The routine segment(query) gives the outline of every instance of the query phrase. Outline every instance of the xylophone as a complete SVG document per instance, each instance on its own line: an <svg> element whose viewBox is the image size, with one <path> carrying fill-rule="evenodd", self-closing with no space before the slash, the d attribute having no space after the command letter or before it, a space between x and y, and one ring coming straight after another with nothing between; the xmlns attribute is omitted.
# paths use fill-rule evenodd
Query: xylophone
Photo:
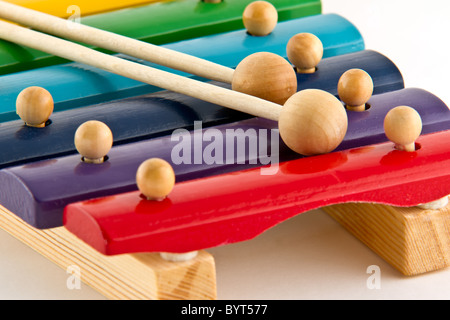
<svg viewBox="0 0 450 320"><path fill-rule="evenodd" d="M421 113L424 134L447 129L448 110L442 101L426 91L413 89L404 89L400 73L388 59L380 59L380 64L372 70L380 70L380 65L387 66L391 76L386 80L372 72L375 96L369 100L370 110L362 113L348 113L348 130L343 142L336 151L322 156L300 157L281 142L279 172L273 176L262 176L259 166L263 159L257 154L249 155L260 161L248 161L257 165L251 170L236 171L250 166L244 162L242 166L175 166L178 184L168 199L156 202L142 199L136 189L133 173L145 158L156 156L169 159L175 144L165 134L180 126L188 128L193 119L156 133L140 133L142 141L115 147L108 154L109 160L96 167L80 162L80 155L61 156L75 151L57 151L43 156L44 161L35 162L39 157L31 156L32 162L22 166L6 161L6 169L2 170L2 185L13 186L2 194L5 207L17 205L12 211L28 223L19 223L20 228L28 229L30 224L43 229L62 225L52 218L49 226L44 216L50 213L62 219L61 211L65 209L65 227L103 254L114 255L123 253L158 252L184 253L252 238L269 228L304 210L308 210L334 203L351 201L382 202L398 205L391 191L411 194L410 188L418 180L433 186L432 192L418 193L414 199L407 198L401 205L413 205L434 200L447 194L445 172L436 172L433 179L415 170L418 166L422 168L445 167L446 155L444 144L431 142L438 139L433 134L420 140L421 150L428 145L427 154L392 152L392 143L377 144L386 140L382 126L384 114L399 103L413 106ZM166 262L155 271L159 276L180 277L183 269L200 277L203 283L198 287L191 283L193 293L203 297L214 297L204 293L214 281L213 260L202 250L197 257L176 267ZM276 130L277 124L273 121L230 113L222 119L223 123L218 128L226 138L228 130L235 128L242 129ZM118 255L117 265L124 263L136 263L134 271L142 268L142 263L159 264L157 255ZM173 298L192 297L177 286L171 289L169 280L161 280L161 298ZM136 162L130 172L125 172L126 166L120 164L120 158L131 153ZM199 100L190 98L179 103L197 113ZM57 242L62 241L60 230L43 232ZM91 185L94 181L102 182L105 177L118 178L116 182L106 183L103 187ZM20 208L40 208L44 214L28 211L21 216ZM168 93L148 95L159 101L167 98ZM22 132L18 137L18 145L32 136ZM67 180L79 185L78 189L66 190ZM332 94L337 95L336 87L325 83L320 88L332 88ZM411 178L399 185L397 174ZM127 295L118 289L111 297L122 297ZM181 131L187 137L194 137L198 132ZM384 187L380 190L379 177L386 177ZM91 187L84 197L80 195L81 189ZM19 121L8 123L8 127L17 128ZM52 133L47 131L37 135L39 139ZM210 112L211 103L199 108ZM341 185L349 186L350 193L343 192ZM436 110L433 117L426 117L430 109ZM366 173L379 169L378 173L365 177ZM212 116L207 114L198 119L202 121ZM276 137L269 146L280 143ZM352 66L368 69L369 65L362 66L356 64ZM58 122L52 117L50 128ZM111 112L111 104L102 111ZM71 241L82 247L72 235ZM380 58L377 54L370 52L371 57ZM155 152L138 154L139 150ZM167 255L178 260L180 255ZM329 82L338 83L339 76ZM334 60L340 67L343 60ZM392 165L401 167L392 172ZM354 63L356 52L349 60ZM19 159L20 164L31 160ZM381 159L385 166L378 168ZM118 177L118 173L123 173L126 178ZM178 292L167 296L172 289ZM436 134L445 138L445 132ZM354 165L363 162L363 168ZM45 176L50 178L48 183L44 182ZM199 198L205 200L199 207ZM198 273L199 264L204 271ZM324 70L320 64L317 71ZM230 203L230 194L235 201ZM340 77L342 69L336 72ZM48 189L42 185L52 185ZM104 198L109 193L114 196ZM117 270L109 273L117 275ZM58 178L56 172L62 172Z"/></svg>
<svg viewBox="0 0 450 320"><path fill-rule="evenodd" d="M170 1L163 1L141 6L112 11L107 11L84 17L84 8L94 6L95 4L85 5L81 8L83 3L79 3L80 8L83 12L80 23L116 33L129 37L156 44L161 44L234 30L242 29L242 12L250 0L241 1L233 0L217 4L201 1L180 0L176 2ZM27 48L14 46L8 43L2 43L0 50L0 74L8 73L51 65L63 62L61 58ZM316 0L286 1L279 0L272 3L277 6L280 21L288 20L299 17L318 14L321 10L321 2ZM33 8L41 8L45 13L46 1L28 1ZM65 4L63 2L53 1L48 6L55 8L54 3L59 3L58 7ZM99 5L104 7L110 5L110 1L103 1Z"/></svg>
<svg viewBox="0 0 450 320"><path fill-rule="evenodd" d="M364 49L364 42L359 32L352 24L342 17L330 14L313 16L305 19L295 19L279 23L276 30L262 42L260 38L248 38L244 30L224 33L218 35L162 45L162 47L206 59L221 65L233 68L249 54L264 50L269 50L275 54L285 55L285 42L296 33L295 29L319 34L324 46L324 58L339 56L347 53L358 52ZM160 90L156 87L77 63L70 63L10 74L1 77L1 85L3 89L0 113L0 120L4 121L19 119L15 111L17 91L30 86L38 85L45 88L52 93L55 111L60 111L93 104L151 93ZM127 59L166 70L167 68L126 56ZM360 60L373 60L371 56L361 56ZM339 66L343 62L335 61L333 65ZM323 28L324 25L332 26L332 29ZM304 81L300 78L299 80L310 84L311 80ZM232 46L224 45L233 42ZM189 75L180 71L180 74ZM100 86L99 79L103 80ZM334 86L329 83L330 89Z"/></svg>

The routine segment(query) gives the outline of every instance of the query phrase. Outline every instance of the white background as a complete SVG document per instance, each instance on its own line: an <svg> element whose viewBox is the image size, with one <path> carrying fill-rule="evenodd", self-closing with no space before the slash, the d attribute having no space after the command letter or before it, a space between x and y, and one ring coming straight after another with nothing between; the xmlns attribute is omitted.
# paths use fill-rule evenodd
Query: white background
<svg viewBox="0 0 450 320"><path fill-rule="evenodd" d="M321 211L317 210L302 214L282 224L251 241L208 250L216 258L218 294L218 299L450 299L450 269L413 277L404 277L347 232L337 223ZM323 13L339 13L354 23L362 33L368 49L374 49L386 55L394 61L402 72L407 87L418 87L431 91L449 104L450 92L447 79L450 72L449 52L450 4L449 0L323 0ZM66 286L67 273L4 232L0 230L0 299L104 299L97 292L83 284L81 290L68 290ZM370 265L378 265L381 271L381 289L368 289L366 282L369 276L366 271Z"/></svg>

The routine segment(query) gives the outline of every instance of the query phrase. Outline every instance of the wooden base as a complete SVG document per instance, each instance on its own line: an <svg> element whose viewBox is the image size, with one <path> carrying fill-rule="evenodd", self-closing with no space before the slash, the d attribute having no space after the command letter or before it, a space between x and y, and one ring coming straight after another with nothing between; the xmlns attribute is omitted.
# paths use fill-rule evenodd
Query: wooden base
<svg viewBox="0 0 450 320"><path fill-rule="evenodd" d="M0 206L0 227L67 271L71 265L80 269L80 280L92 287L109 299L118 300L208 300L217 298L215 268L214 258L208 253L200 250L196 258L186 262L169 262L162 259L158 253L111 256L105 256L99 253L84 243L62 227L48 230L38 230L25 223L11 212Z"/></svg>
<svg viewBox="0 0 450 320"><path fill-rule="evenodd" d="M0 206L0 227L67 271L71 265L80 268L82 281L110 299L119 300L130 300L149 299L153 300L184 299L196 300L217 298L215 267L214 257L204 251L200 251L197 257L187 262L169 262L162 259L158 253L109 256L105 256L97 252L63 228L44 230L35 229L4 208ZM348 203L321 208L360 240L404 275L411 276L441 269L450 266L450 206L437 210L425 210L417 207L405 208L375 204L357 203Z"/></svg>
<svg viewBox="0 0 450 320"><path fill-rule="evenodd" d="M425 210L417 207L405 208L375 204L357 203L349 203L326 207L322 209L336 220L355 236L404 275L411 276L441 269L450 266L450 205L438 210Z"/></svg>

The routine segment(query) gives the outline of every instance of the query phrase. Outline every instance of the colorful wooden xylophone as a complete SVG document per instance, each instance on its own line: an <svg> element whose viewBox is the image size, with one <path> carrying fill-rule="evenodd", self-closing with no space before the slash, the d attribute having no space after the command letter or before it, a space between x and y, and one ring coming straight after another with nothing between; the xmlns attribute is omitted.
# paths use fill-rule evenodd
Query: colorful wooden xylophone
<svg viewBox="0 0 450 320"><path fill-rule="evenodd" d="M318 15L302 19L295 19L279 23L276 30L270 36L263 39L259 37L250 37L242 30L168 44L162 47L202 58L233 69L242 59L253 53L265 50L281 55L286 55L285 43L299 30L318 34L323 42L324 50L324 58L339 56L347 53L358 52L364 49L364 42L358 30L349 22L339 15ZM160 90L156 87L77 63L71 63L47 67L6 75L0 78L3 93L1 99L0 120L5 121L19 119L15 111L17 92L27 87L37 85L45 88L52 93L56 111L60 111L93 104L151 93ZM133 58L125 57L143 64L169 70L163 67ZM366 57L362 56L358 60L372 60L370 55ZM344 62L336 61L332 63L337 67ZM323 28L324 25L332 26L332 29ZM305 79L299 78L299 81L310 83ZM330 82L329 87L335 90ZM189 75L180 71L180 74ZM397 85L393 80L393 86ZM224 45L230 43L234 45Z"/></svg>
<svg viewBox="0 0 450 320"><path fill-rule="evenodd" d="M217 4L179 1L190 8L205 6L204 10L193 10L215 19L216 10L231 4L230 14L248 28L154 47L131 39L159 42L158 36L114 37L109 33L87 27L0 1L0 17L45 32L103 49L98 51L1 21L0 38L17 43L2 42L1 46L15 59L4 62L5 72L20 71L2 76L0 149L10 151L0 154L0 202L3 207L0 224L6 230L62 266L77 265L82 267L83 280L110 298L193 299L216 299L214 258L203 249L249 240L299 213L322 207L376 252L404 274L418 274L447 266L448 248L443 244L441 253L429 249L446 242L448 236L437 231L414 236L426 224L445 219L449 181L447 139L450 116L447 106L433 94L422 89L405 88L401 72L386 56L365 48L361 35L353 25L338 15L317 15L303 18L321 6L319 1L271 1L285 21L274 24L265 36L253 36L248 14L250 6L265 5L276 21L277 12L265 2L238 4L234 1ZM170 4L160 3L122 11L129 14L143 8L161 10ZM48 110L44 118L29 109L29 105ZM179 52L185 52L193 62L183 64ZM25 61L12 51L30 51ZM178 40L181 33L174 28L174 37L167 37L167 42ZM195 25L202 35L213 31ZM101 136L97 142L86 140L89 136ZM246 86L254 79L257 84L249 90ZM151 56L161 48L160 58Z"/></svg>
<svg viewBox="0 0 450 320"><path fill-rule="evenodd" d="M79 3L80 8L83 12L83 17L80 17L80 23L155 44L162 44L240 29L242 28L242 12L250 0L231 0L224 3L215 4L204 1L178 0L180 1L164 1L136 7L113 11L109 11L84 17L86 8L97 5ZM40 51L32 50L26 47L19 47L3 42L0 48L0 74L3 74L61 63L62 59ZM272 2L277 8L280 21L321 13L321 1L313 0L290 1L280 0ZM27 1L31 6L45 11L47 1ZM56 6L64 6L64 2L52 1L47 6L55 8L54 3L60 3ZM104 8L109 5L110 1L102 1L98 4Z"/></svg>

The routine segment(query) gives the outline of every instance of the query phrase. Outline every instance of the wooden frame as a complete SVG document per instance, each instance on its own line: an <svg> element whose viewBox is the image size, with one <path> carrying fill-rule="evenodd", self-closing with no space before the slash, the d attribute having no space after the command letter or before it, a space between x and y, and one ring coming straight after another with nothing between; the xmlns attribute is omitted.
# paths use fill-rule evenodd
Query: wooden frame
<svg viewBox="0 0 450 320"><path fill-rule="evenodd" d="M74 236L63 227L45 230L38 230L27 224L5 208L0 206L0 227L10 234L65 270L70 266L77 266L80 270L80 279L110 300L185 300L211 300L217 298L215 267L214 259L208 252L200 251L194 259L184 262L170 262L162 259L158 253L123 255L112 257L104 256L93 249Z"/></svg>
<svg viewBox="0 0 450 320"><path fill-rule="evenodd" d="M351 233L404 275L411 276L441 269L450 266L450 205L438 210L430 209L426 210L418 207L396 207L379 204L359 203L348 203L321 208L347 229Z"/></svg>

